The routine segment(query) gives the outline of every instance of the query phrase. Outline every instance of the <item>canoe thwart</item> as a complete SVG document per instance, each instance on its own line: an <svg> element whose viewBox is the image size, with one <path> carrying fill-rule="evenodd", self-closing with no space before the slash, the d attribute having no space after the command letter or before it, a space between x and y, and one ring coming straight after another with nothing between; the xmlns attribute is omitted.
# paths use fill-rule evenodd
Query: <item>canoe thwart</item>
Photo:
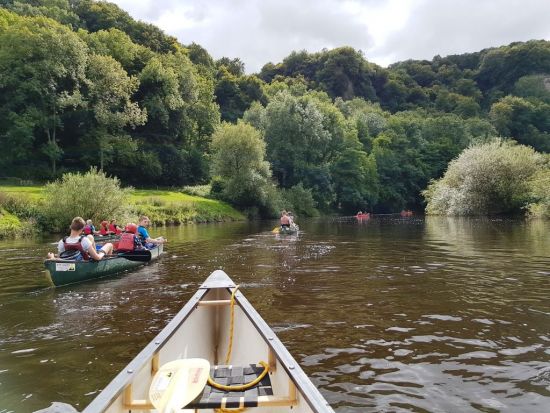
<svg viewBox="0 0 550 413"><path fill-rule="evenodd" d="M198 306L222 306L229 305L231 304L231 300L202 300L197 303Z"/></svg>

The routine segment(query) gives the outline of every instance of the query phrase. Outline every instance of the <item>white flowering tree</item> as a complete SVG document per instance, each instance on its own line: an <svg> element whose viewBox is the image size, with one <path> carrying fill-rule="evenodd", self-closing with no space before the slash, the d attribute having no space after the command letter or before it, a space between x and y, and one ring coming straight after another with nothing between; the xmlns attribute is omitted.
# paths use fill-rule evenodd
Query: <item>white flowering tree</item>
<svg viewBox="0 0 550 413"><path fill-rule="evenodd" d="M519 145L509 140L496 139L490 142L474 145L466 149L455 159L449 163L446 173L441 179L431 182L423 194L427 202L426 213L440 215L480 215L517 213L528 207L533 195L532 183L536 173L546 168L543 155L536 152L530 147Z"/></svg>

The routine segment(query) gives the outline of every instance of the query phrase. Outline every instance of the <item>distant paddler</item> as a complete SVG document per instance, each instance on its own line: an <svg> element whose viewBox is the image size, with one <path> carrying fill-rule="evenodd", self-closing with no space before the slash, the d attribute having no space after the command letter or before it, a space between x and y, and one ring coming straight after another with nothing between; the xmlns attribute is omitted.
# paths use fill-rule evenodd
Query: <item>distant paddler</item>
<svg viewBox="0 0 550 413"><path fill-rule="evenodd" d="M283 210L281 214L280 221L280 225L282 230L286 229L290 229L292 222L292 221L286 210Z"/></svg>
<svg viewBox="0 0 550 413"><path fill-rule="evenodd" d="M141 243L148 249L150 249L157 245L166 243L168 241L163 237L151 238L148 232L147 227L149 226L150 222L149 218L144 215L140 217L138 223L137 235L140 239Z"/></svg>

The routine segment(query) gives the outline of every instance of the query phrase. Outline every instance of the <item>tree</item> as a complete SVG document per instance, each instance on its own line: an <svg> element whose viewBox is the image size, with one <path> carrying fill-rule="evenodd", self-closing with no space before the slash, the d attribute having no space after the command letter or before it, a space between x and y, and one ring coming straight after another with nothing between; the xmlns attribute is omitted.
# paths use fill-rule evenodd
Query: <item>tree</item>
<svg viewBox="0 0 550 413"><path fill-rule="evenodd" d="M507 96L492 105L489 116L493 124L500 135L513 138L522 144L531 146L538 151L550 152L550 105L538 100L530 101L520 97L511 96Z"/></svg>
<svg viewBox="0 0 550 413"><path fill-rule="evenodd" d="M0 135L4 136L11 145L5 148L7 159L14 161L29 159L29 150L38 149L50 162L52 175L57 174L57 163L60 159L63 151L59 144L57 133L63 126L62 118L65 111L81 104L79 88L83 82L87 55L86 45L69 29L52 20L42 17L18 17L0 9L0 37Z"/></svg>
<svg viewBox="0 0 550 413"><path fill-rule="evenodd" d="M354 213L358 210L367 210L377 202L378 194L378 177L376 169L376 161L374 156L369 156L361 150L353 149L349 148L342 152L332 165L331 169L336 195L336 200L345 212Z"/></svg>
<svg viewBox="0 0 550 413"><path fill-rule="evenodd" d="M136 75L154 55L152 51L144 47L133 42L127 34L115 28L105 30L100 30L93 33L89 33L82 29L78 31L79 36L86 42L89 47L91 52L98 55L111 56L121 64L125 71L132 75Z"/></svg>
<svg viewBox="0 0 550 413"><path fill-rule="evenodd" d="M235 205L245 208L258 208L263 216L273 215L276 209L275 188L271 181L271 171L268 163L265 159L266 145L261 136L260 132L250 125L240 122L235 125L223 122L213 135L211 146L212 156L212 174L221 178L224 188L221 194L222 198Z"/></svg>
<svg viewBox="0 0 550 413"><path fill-rule="evenodd" d="M110 56L90 55L87 71L88 83L86 97L87 108L90 114L90 127L87 134L88 140L96 143L99 153L99 162L100 170L104 169L105 164L111 160L111 154L116 145L133 145L132 139L124 132L124 128L144 124L147 118L146 111L141 110L137 104L131 101L131 97L139 85L137 78L129 77L119 63Z"/></svg>
<svg viewBox="0 0 550 413"><path fill-rule="evenodd" d="M474 145L462 152L459 157L450 163L444 176L439 180L431 182L428 188L423 193L427 201L426 211L431 214L454 215L483 215L505 213L517 213L526 207L531 197L531 191L530 182L536 173L543 168L543 157L531 148L508 141L497 139L492 142Z"/></svg>

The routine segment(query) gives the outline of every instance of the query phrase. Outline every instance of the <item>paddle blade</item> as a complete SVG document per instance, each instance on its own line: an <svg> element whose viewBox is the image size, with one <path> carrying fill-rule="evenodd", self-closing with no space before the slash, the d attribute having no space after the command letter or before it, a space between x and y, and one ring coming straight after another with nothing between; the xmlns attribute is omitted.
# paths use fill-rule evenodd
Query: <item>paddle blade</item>
<svg viewBox="0 0 550 413"><path fill-rule="evenodd" d="M272 230L272 233L278 233L280 232L280 228L281 227L277 226Z"/></svg>
<svg viewBox="0 0 550 413"><path fill-rule="evenodd" d="M137 251L133 251L123 252L117 253L118 256L129 260L131 261L148 262L152 259L151 251L147 250L135 250Z"/></svg>
<svg viewBox="0 0 550 413"><path fill-rule="evenodd" d="M149 390L149 397L154 407L161 413L173 413L178 412L196 398L201 392L206 384L208 378L210 367L210 363L204 359L195 358L189 359L177 360L164 364L159 370L154 377Z"/></svg>

